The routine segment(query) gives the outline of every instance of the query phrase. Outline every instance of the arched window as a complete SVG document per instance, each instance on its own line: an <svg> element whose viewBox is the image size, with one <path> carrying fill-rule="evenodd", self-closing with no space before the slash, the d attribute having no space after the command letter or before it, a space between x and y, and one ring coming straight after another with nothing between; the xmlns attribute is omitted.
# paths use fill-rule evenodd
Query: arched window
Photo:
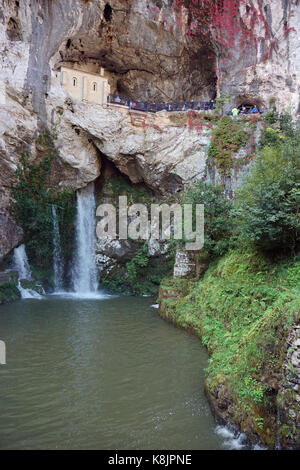
<svg viewBox="0 0 300 470"><path fill-rule="evenodd" d="M95 93L97 90L97 84L95 81L92 85L92 89Z"/></svg>
<svg viewBox="0 0 300 470"><path fill-rule="evenodd" d="M77 85L77 78L75 77L73 77L73 86L76 87Z"/></svg>

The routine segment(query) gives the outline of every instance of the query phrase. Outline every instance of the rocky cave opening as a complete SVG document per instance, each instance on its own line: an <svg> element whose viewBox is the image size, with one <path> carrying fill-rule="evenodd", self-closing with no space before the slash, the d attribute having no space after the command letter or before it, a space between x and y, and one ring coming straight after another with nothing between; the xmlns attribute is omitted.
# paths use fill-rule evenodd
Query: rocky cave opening
<svg viewBox="0 0 300 470"><path fill-rule="evenodd" d="M216 56L213 48L208 39L205 44L195 41L187 44L170 29L163 28L147 17L143 19L145 34L143 40L138 39L136 28L142 26L136 22L141 21L128 13L120 10L113 10L109 3L106 4L103 10L103 19L96 29L91 28L88 33L70 37L63 42L53 60L54 67L65 66L76 68L87 72L100 73L100 69L104 68L106 77L108 78L112 93L123 95L135 101L146 101L154 103L193 101L208 101L216 97L217 80L216 71Z"/></svg>
<svg viewBox="0 0 300 470"><path fill-rule="evenodd" d="M104 19L108 22L110 22L112 18L112 9L109 3L107 3L104 8L104 14L103 12Z"/></svg>
<svg viewBox="0 0 300 470"><path fill-rule="evenodd" d="M260 97L256 97L255 96L251 97L245 97L238 99L237 103L237 107L241 112L243 109L250 110L254 107L257 107L260 111L260 109L264 108L264 104Z"/></svg>

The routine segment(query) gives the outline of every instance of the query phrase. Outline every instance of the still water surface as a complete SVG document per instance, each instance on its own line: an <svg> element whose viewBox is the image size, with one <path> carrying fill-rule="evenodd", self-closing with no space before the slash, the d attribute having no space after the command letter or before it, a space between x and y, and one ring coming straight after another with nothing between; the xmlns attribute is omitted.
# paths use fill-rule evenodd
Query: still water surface
<svg viewBox="0 0 300 470"><path fill-rule="evenodd" d="M224 447L224 437L216 432L216 425L203 391L204 372L207 362L207 354L196 338L162 320L148 298L119 297L96 300L50 297L39 300L25 300L0 307L0 338L5 341L7 350L7 365L0 367L0 449L218 449Z"/></svg>

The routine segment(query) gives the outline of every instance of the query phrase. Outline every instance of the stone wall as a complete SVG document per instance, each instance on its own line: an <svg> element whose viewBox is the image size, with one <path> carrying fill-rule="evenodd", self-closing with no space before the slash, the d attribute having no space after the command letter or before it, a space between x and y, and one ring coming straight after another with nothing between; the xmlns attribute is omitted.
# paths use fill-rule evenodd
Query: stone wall
<svg viewBox="0 0 300 470"><path fill-rule="evenodd" d="M65 67L61 67L59 71L53 71L51 83L55 87L62 85L67 92L71 97L76 99L95 103L103 105L107 103L107 98L110 92L110 87L107 79L97 74L86 72L81 70L73 69Z"/></svg>

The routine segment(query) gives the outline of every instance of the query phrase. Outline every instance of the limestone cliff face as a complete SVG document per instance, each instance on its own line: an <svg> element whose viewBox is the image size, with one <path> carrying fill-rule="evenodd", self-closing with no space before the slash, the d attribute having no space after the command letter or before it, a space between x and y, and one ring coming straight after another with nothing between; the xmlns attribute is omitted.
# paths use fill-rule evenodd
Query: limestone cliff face
<svg viewBox="0 0 300 470"><path fill-rule="evenodd" d="M299 31L300 5L298 0L281 0L263 1L253 0L247 3L253 4L257 11L258 19L253 26L245 4L240 10L241 16L244 26L248 31L253 29L255 35L259 40L245 50L238 47L231 48L232 57L222 57L219 64L220 68L219 87L222 94L229 94L233 97L230 104L238 105L248 102L269 108L270 103L274 102L280 112L286 111L296 115L300 112L299 92L300 88L299 70L300 66L300 38Z"/></svg>
<svg viewBox="0 0 300 470"><path fill-rule="evenodd" d="M290 110L296 115L298 108L300 48L298 35L292 30L288 35L280 37L270 57L262 62L262 52L270 46L266 40L243 57L236 53L229 61L220 64L220 77L216 77L216 53L211 40L204 44L197 40L188 42L167 0L152 3L141 0L71 0L1 0L0 5L0 214L2 222L0 229L0 259L20 241L21 231L16 228L8 212L9 200L9 187L12 183L15 169L22 151L29 151L35 159L37 155L36 140L39 128L56 125L59 137L60 156L54 172L55 184L59 187L81 188L100 175L102 155L108 159L134 183L142 182L155 191L164 194L180 190L183 184L206 175L206 160L210 134L209 129L201 133L167 120L162 113L157 122L136 123L129 112L125 117L123 112L71 100L55 78L53 71L59 65L66 65L97 73L103 66L108 73L112 91L142 100L163 101L213 98L218 93L230 93L235 104L250 101L267 106L274 96L280 108ZM298 28L300 13L299 1L275 0L271 2L264 1L270 28L275 34L283 22L290 28ZM231 188L238 184L240 175L235 175L228 183ZM151 8L156 4L159 8L159 15L153 15ZM214 171L208 178L219 178ZM241 13L246 28L247 17ZM168 25L161 20L168 17Z"/></svg>

